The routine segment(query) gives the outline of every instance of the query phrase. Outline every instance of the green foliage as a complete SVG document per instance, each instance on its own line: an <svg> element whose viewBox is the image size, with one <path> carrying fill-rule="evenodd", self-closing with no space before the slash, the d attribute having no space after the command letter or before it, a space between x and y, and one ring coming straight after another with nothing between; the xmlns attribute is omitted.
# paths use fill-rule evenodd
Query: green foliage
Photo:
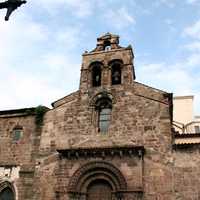
<svg viewBox="0 0 200 200"><path fill-rule="evenodd" d="M35 122L37 126L41 126L43 123L43 119L44 115L49 109L47 107L39 105L39 106L35 108L35 114L36 114L35 118Z"/></svg>
<svg viewBox="0 0 200 200"><path fill-rule="evenodd" d="M32 109L26 109L26 114L29 115L33 115L34 113Z"/></svg>

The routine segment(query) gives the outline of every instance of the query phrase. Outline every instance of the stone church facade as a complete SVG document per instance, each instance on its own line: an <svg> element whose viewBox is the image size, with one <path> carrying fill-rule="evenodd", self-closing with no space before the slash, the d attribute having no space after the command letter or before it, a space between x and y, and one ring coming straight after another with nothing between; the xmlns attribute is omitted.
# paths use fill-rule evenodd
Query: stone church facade
<svg viewBox="0 0 200 200"><path fill-rule="evenodd" d="M119 36L108 33L98 38L96 47L93 51L84 53L83 57L79 90L52 103L52 110L45 107L29 108L14 110L0 111L0 200L7 200L141 200L200 200L200 171L199 144L197 139L200 134L180 134L173 131L173 115L172 94L142 84L135 81L134 54L131 46L123 47L119 46Z"/></svg>

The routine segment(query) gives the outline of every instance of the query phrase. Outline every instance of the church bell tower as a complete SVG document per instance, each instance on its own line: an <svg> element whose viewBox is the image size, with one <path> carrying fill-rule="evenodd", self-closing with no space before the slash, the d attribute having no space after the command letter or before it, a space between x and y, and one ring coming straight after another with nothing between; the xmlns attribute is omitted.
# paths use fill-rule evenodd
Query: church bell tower
<svg viewBox="0 0 200 200"><path fill-rule="evenodd" d="M132 84L135 79L135 73L133 60L134 56L132 48L130 45L127 47L121 47L119 44L119 37L120 36L108 33L98 38L97 39L97 43L95 49L89 52L85 52L83 55L83 59L82 63L80 83L80 91L85 92L92 90L104 89L108 89L114 87L123 86L127 85Z"/></svg>

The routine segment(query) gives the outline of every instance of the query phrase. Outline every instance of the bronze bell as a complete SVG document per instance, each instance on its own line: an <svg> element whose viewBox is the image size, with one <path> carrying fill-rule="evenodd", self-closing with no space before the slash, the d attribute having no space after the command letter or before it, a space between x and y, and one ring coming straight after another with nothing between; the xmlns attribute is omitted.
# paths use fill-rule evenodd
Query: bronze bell
<svg viewBox="0 0 200 200"><path fill-rule="evenodd" d="M113 75L114 82L115 80L116 82L120 80L120 75L119 71L115 71Z"/></svg>
<svg viewBox="0 0 200 200"><path fill-rule="evenodd" d="M98 75L96 75L95 80L97 82L99 82L100 78L100 76Z"/></svg>

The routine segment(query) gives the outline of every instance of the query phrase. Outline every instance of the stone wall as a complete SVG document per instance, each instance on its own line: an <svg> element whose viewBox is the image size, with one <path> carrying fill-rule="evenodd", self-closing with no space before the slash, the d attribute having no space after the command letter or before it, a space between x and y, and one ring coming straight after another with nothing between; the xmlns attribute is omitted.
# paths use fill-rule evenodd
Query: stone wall
<svg viewBox="0 0 200 200"><path fill-rule="evenodd" d="M105 159L97 158L93 158L74 160L73 158L72 160L64 159L60 161L60 172L58 176L58 186L57 191L59 195L60 193L60 200L69 200L69 196L67 192L67 188L69 187L69 183L70 181L73 177L76 171L78 170L86 164L88 163L97 162L106 162L111 163L117 168L118 168L126 179L127 184L128 188L127 193L130 195L135 195L137 194L137 190L141 191L142 185L142 164L140 160L136 157L129 158L125 157L123 158L119 158L118 156L112 157L114 158L109 157ZM128 194L123 194L126 195Z"/></svg>
<svg viewBox="0 0 200 200"><path fill-rule="evenodd" d="M25 200L31 199L32 193L33 181L34 175L35 161L38 151L38 145L39 145L38 141L39 137L35 122L35 116L31 114L24 113L17 111L14 113L11 111L10 113L5 111L6 115L1 113L0 118L0 182L8 181L9 183L13 185L15 196L16 194L16 200ZM15 140L13 137L15 127L22 127L22 136L19 140Z"/></svg>
<svg viewBox="0 0 200 200"><path fill-rule="evenodd" d="M68 102L57 107L50 111L45 115L40 148L42 153L50 153L55 144L58 149L82 146L83 147L93 146L126 145L130 144L141 145L153 145L157 149L162 147L164 151L169 149L171 142L170 126L169 107L168 103L162 94L152 90L148 91L147 87L141 85L140 92L137 91L138 83L136 83L128 89L124 90L125 88L121 86L109 88L105 90L113 96L113 106L112 110L111 123L107 134L102 134L98 132L98 128L96 122L95 110L92 104L94 98L103 91L102 88L96 89L89 94L81 95ZM161 142L159 147L159 140L163 140L163 144Z"/></svg>
<svg viewBox="0 0 200 200"><path fill-rule="evenodd" d="M136 82L128 87L123 86L109 87L106 91L112 95L113 99L112 118L108 133L104 134L99 132L96 126L94 108L92 102L95 96L106 90L99 88L83 94L79 90L74 98L68 96L63 99L61 104L57 103L57 107L50 111L45 115L40 146L40 157L37 162L45 162L46 157L56 153L56 149L84 148L111 147L132 145L135 146L144 146L145 150L143 170L143 179L144 183L143 188L144 192L143 199L171 199L173 194L173 185L172 181L173 169L172 171L173 161L171 151L171 146L172 142L171 133L170 108L169 101L164 92L150 88L142 84ZM68 160L62 161L53 161L53 163L46 166L52 172L42 171L46 167L40 169L41 177L42 180L48 180L48 184L56 186L55 180L48 174L54 172L50 165L55 167L61 162L67 167L64 172L69 174L65 177L64 181L59 178L59 182L66 184L62 188L64 193L66 193L68 181L67 179L73 174L72 172L87 161L79 159L73 162ZM114 158L107 160L116 166L129 165L123 160ZM132 182L128 183L130 188L134 185L136 179L132 175ZM53 200L56 194L56 188L54 194L48 190L51 195ZM131 176L125 175L126 179L131 180ZM46 189L41 190L46 194ZM45 197L40 199L46 200ZM43 183L42 185L47 185Z"/></svg>
<svg viewBox="0 0 200 200"><path fill-rule="evenodd" d="M199 155L200 155L199 149L199 145L195 145L189 144L191 145L184 145L175 147L173 155L174 157L174 173L173 171L174 177L173 176L174 185L175 199L180 200L199 200L200 198L200 187L199 189L200 181L200 177L199 179L200 173L200 159Z"/></svg>
<svg viewBox="0 0 200 200"><path fill-rule="evenodd" d="M0 120L0 161L1 165L5 164L11 165L11 164L15 165L28 164L30 163L32 158L31 159L32 148L35 131L35 125L34 116L21 116L19 117L9 116L7 117L1 117ZM18 141L14 141L13 138L13 130L16 126L20 126L23 127L23 137Z"/></svg>
<svg viewBox="0 0 200 200"><path fill-rule="evenodd" d="M65 200L69 199L69 186L70 182L77 170L92 162L104 162L118 169L124 178L127 184L127 188L120 192L125 193L125 200L135 199L154 200L172 200L174 197L174 174L173 165L171 125L172 125L171 108L171 96L167 93L147 86L135 81L135 77L133 61L134 56L131 47L123 48L116 44L116 48L109 51L97 51L84 54L81 72L80 85L80 89L76 92L69 95L53 103L53 109L49 110L45 115L42 127L35 127L35 116L20 116L16 117L12 116L0 118L0 161L1 165L12 164L20 167L19 175L19 179L17 180L18 200ZM112 105L111 121L107 132L103 133L99 131L98 122L98 112L95 108L96 101L105 95L111 99ZM111 68L109 62L116 59L120 59L123 63L121 67L122 77L122 83L119 85L111 85ZM99 87L92 87L91 82L91 64L96 61L102 62L102 85ZM121 154L121 150L117 150L118 154L112 153L112 149L122 149L127 147L136 148L141 147L145 150L143 156L133 155ZM11 138L13 127L19 123L24 129L24 134L22 139L18 143L13 143ZM101 156L94 154L85 157L76 152L73 157L64 155L66 151L77 151L83 149L87 149L91 152L96 150L101 151ZM103 149L109 149L110 153L105 153ZM108 33L105 38L111 37Z"/></svg>

